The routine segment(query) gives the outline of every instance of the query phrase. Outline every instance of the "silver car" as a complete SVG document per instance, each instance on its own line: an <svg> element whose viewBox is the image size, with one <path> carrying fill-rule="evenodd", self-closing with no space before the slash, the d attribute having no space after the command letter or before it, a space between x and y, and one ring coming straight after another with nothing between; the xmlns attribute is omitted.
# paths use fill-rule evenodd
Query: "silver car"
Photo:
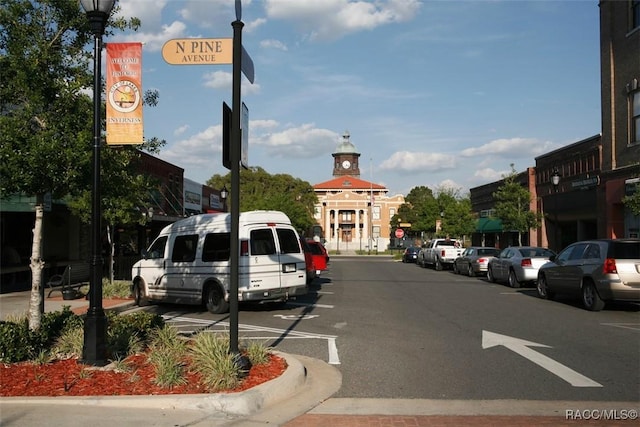
<svg viewBox="0 0 640 427"><path fill-rule="evenodd" d="M453 264L453 271L457 274L466 274L471 277L475 276L478 274L486 274L489 260L499 254L500 250L492 247L475 247L471 246L463 251L460 257L456 258Z"/></svg>
<svg viewBox="0 0 640 427"><path fill-rule="evenodd" d="M589 311L598 311L603 309L606 301L640 301L640 239L601 239L577 242L568 246L538 270L537 293L542 298L552 298L556 294L565 294L581 297L583 306Z"/></svg>
<svg viewBox="0 0 640 427"><path fill-rule="evenodd" d="M555 255L553 251L543 247L525 246L523 247L511 247L504 249L495 257L490 260L487 269L487 277L489 281L494 282L505 281L513 288L518 288L523 284L535 283L538 275L538 269L549 260L551 256Z"/></svg>

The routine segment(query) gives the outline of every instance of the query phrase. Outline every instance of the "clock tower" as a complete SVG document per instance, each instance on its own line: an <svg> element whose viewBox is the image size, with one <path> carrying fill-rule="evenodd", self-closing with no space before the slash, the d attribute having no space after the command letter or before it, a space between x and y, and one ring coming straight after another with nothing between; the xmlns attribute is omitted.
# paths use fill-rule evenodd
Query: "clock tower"
<svg viewBox="0 0 640 427"><path fill-rule="evenodd" d="M348 175L356 177L360 177L360 171L358 161L360 154L356 152L356 147L349 141L350 135L346 130L342 137L343 138L336 150L332 155L334 159L333 162L333 177Z"/></svg>

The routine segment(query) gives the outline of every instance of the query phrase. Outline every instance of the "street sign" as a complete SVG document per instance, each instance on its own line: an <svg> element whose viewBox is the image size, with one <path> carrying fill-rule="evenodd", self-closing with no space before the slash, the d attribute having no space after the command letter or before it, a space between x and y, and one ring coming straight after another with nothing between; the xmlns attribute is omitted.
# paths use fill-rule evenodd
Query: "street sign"
<svg viewBox="0 0 640 427"><path fill-rule="evenodd" d="M200 65L223 64L233 64L233 38L204 39L188 38L186 39L172 39L168 41L163 45L162 52L163 59L168 63L174 65Z"/></svg>
<svg viewBox="0 0 640 427"><path fill-rule="evenodd" d="M401 239L399 238L403 238L405 233L404 234L404 230L401 228L397 228L395 231L395 237Z"/></svg>

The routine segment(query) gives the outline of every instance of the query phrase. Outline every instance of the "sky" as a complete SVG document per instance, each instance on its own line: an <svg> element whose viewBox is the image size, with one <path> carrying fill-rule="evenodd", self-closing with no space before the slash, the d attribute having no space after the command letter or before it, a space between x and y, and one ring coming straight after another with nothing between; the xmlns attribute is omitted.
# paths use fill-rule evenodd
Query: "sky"
<svg viewBox="0 0 640 427"><path fill-rule="evenodd" d="M389 195L406 194L414 187L453 188L466 195L469 189L501 179L514 167L518 173L535 164L535 157L601 133L599 37L598 0L464 0L242 0L243 46L254 62L254 84L242 76L242 101L249 107L249 165L261 167L271 174L285 174L316 184L332 179L333 157L345 131L360 154L360 178L388 187ZM230 172L222 166L222 102L232 105L232 65L170 65L162 59L162 45L174 38L233 38L232 22L236 19L234 0L119 0L120 15L140 17L143 26L137 31L105 37L104 42L143 42L143 90L158 90L159 106L144 109L144 136L167 140L158 157L183 168L185 178L204 184L211 176Z"/></svg>

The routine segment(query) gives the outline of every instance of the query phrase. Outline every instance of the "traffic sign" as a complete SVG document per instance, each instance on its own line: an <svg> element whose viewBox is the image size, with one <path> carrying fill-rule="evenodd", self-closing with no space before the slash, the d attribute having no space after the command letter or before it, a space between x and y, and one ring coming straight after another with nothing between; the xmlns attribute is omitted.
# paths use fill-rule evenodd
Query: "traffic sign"
<svg viewBox="0 0 640 427"><path fill-rule="evenodd" d="M200 65L223 64L233 64L233 38L228 38L206 39L190 38L185 39L172 39L168 41L163 45L162 52L163 59L168 63L174 65Z"/></svg>
<svg viewBox="0 0 640 427"><path fill-rule="evenodd" d="M404 230L401 228L397 228L395 231L395 237L398 238L403 238L405 233L404 234Z"/></svg>

